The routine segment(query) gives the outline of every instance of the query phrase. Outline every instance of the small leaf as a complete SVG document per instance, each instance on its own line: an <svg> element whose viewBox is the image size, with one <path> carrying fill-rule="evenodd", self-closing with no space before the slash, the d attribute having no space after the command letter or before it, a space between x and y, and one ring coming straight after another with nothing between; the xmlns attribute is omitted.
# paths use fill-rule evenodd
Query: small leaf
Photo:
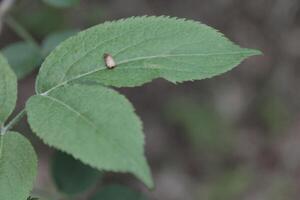
<svg viewBox="0 0 300 200"><path fill-rule="evenodd" d="M13 132L9 132L4 135L0 137L0 199L7 200L25 200L29 195L33 187L34 182L36 177L37 169L37 157L33 148L29 141L25 137L18 133Z"/></svg>
<svg viewBox="0 0 300 200"><path fill-rule="evenodd" d="M93 196L90 200L146 200L147 198L145 197L140 193L130 189L130 188L124 186L116 185L112 185L104 187L101 191L100 191Z"/></svg>
<svg viewBox="0 0 300 200"><path fill-rule="evenodd" d="M198 22L188 20L164 17L136 17L102 24L81 32L74 37L64 42L55 50L50 54L43 64L39 75L37 79L37 93L43 93L73 81L91 81L110 86L123 87L129 87L141 85L156 78L163 78L173 82L179 82L209 78L227 71L238 65L241 61L250 56L259 54L259 51L241 48L231 42L218 32L211 28ZM107 70L103 58L104 53L110 54L118 66L112 70Z"/></svg>
<svg viewBox="0 0 300 200"><path fill-rule="evenodd" d="M60 8L65 8L73 6L79 4L80 0L42 0L49 5L54 6Z"/></svg>
<svg viewBox="0 0 300 200"><path fill-rule="evenodd" d="M149 188L153 186L149 168L144 157L144 140L141 123L129 101L124 97L113 90L100 86L66 85L50 92L47 96L38 95L31 97L27 103L26 108L28 115L28 120L34 132L48 144L68 153L85 163L100 170L108 170L118 172L129 172L134 174L143 181Z"/></svg>
<svg viewBox="0 0 300 200"><path fill-rule="evenodd" d="M26 42L18 42L8 46L3 49L2 50L3 55L7 58L9 63L19 79L21 79L30 74L33 70L37 68L41 62L41 55L38 49L32 45Z"/></svg>
<svg viewBox="0 0 300 200"><path fill-rule="evenodd" d="M0 125L3 124L12 112L14 110L17 98L17 80L16 76L12 70L11 69L6 59L0 54Z"/></svg>
<svg viewBox="0 0 300 200"><path fill-rule="evenodd" d="M47 36L45 40L43 41L42 46L42 51L43 56L47 56L55 47L63 41L76 34L79 31L73 30L64 30L66 31L61 31L53 33Z"/></svg>
<svg viewBox="0 0 300 200"><path fill-rule="evenodd" d="M51 168L53 178L55 183L58 190L66 194L70 195L74 195L83 192L88 189L93 185L99 180L101 173L98 171L86 165L75 159L71 156L61 152L56 152L53 157L52 164L52 170Z"/></svg>

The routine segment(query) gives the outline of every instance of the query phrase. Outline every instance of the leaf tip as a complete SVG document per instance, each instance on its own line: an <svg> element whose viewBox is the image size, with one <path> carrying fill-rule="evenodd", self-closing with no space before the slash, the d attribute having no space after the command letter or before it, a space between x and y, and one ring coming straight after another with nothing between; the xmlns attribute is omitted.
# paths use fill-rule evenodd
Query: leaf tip
<svg viewBox="0 0 300 200"><path fill-rule="evenodd" d="M148 163L144 157L143 157L142 161L139 166L138 169L136 168L132 170L132 172L136 177L137 178L144 183L144 184L148 189L152 190L156 187L155 186L152 175L150 168L148 164Z"/></svg>
<svg viewBox="0 0 300 200"><path fill-rule="evenodd" d="M263 55L263 52L259 50L255 49L248 49L247 54L247 56L250 56L248 57L252 56L256 56Z"/></svg>
<svg viewBox="0 0 300 200"><path fill-rule="evenodd" d="M155 189L155 185L152 177L151 176L146 180L144 180L145 185L146 185L149 190L154 190Z"/></svg>

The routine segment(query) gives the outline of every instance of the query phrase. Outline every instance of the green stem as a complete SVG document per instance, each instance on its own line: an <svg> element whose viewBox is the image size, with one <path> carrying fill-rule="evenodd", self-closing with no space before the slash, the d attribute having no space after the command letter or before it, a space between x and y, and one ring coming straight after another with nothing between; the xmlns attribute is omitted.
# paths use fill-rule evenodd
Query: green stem
<svg viewBox="0 0 300 200"><path fill-rule="evenodd" d="M0 136L4 135L4 124L2 124L0 125ZM0 153L2 152L0 151ZM0 139L0 140L2 140ZM0 146L0 147L2 147ZM1 150L1 149L0 149Z"/></svg>
<svg viewBox="0 0 300 200"><path fill-rule="evenodd" d="M61 195L60 195L56 193L51 193L42 189L36 188L34 188L32 192L32 196L35 197L35 196L40 197L43 199L48 200L57 200L61 199Z"/></svg>
<svg viewBox="0 0 300 200"><path fill-rule="evenodd" d="M20 111L8 124L1 129L1 135L3 135L17 124L22 118L26 113L25 109L24 109Z"/></svg>
<svg viewBox="0 0 300 200"><path fill-rule="evenodd" d="M23 39L31 44L38 49L40 49L40 47L38 43L28 31L19 23L14 19L11 17L7 17L5 20L6 24L13 30Z"/></svg>

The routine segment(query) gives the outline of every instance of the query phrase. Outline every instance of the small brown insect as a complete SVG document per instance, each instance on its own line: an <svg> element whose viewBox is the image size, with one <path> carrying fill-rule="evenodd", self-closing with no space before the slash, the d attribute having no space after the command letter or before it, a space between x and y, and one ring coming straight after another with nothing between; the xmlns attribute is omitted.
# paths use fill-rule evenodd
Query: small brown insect
<svg viewBox="0 0 300 200"><path fill-rule="evenodd" d="M116 63L111 55L107 53L105 53L103 57L104 59L105 64L108 69L112 69L116 67L117 66Z"/></svg>

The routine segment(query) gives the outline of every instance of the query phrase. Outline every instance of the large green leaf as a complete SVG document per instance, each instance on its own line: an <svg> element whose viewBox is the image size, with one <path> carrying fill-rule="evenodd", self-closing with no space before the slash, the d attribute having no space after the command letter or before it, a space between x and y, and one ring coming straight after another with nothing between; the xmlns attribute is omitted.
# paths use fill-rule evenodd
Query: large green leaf
<svg viewBox="0 0 300 200"><path fill-rule="evenodd" d="M74 85L69 85L55 89L46 96L38 95L31 97L27 103L26 108L30 125L34 132L48 144L68 153L87 164L100 170L109 170L119 172L131 172L146 183L149 187L153 186L149 168L144 157L144 140L141 123L130 103L127 99L113 90L99 86Z"/></svg>
<svg viewBox="0 0 300 200"><path fill-rule="evenodd" d="M144 195L127 187L118 185L110 185L103 188L93 196L90 200L146 200L146 197L142 196Z"/></svg>
<svg viewBox="0 0 300 200"><path fill-rule="evenodd" d="M19 79L23 78L29 74L41 64L41 59L42 61L41 55L38 49L32 45L26 42L18 42L5 47L2 51L3 55L7 58L9 63Z"/></svg>
<svg viewBox="0 0 300 200"><path fill-rule="evenodd" d="M54 6L60 8L64 8L73 6L77 4L79 4L80 0L42 0L46 3L52 6Z"/></svg>
<svg viewBox="0 0 300 200"><path fill-rule="evenodd" d="M12 132L8 132L8 133L0 137L0 199L7 200L25 200L29 195L34 183L37 171L37 158L34 150L31 144L25 137L18 133Z"/></svg>
<svg viewBox="0 0 300 200"><path fill-rule="evenodd" d="M260 54L255 50L244 49L232 43L221 34L215 30L198 22L188 20L164 17L136 17L118 21L105 23L91 28L64 42L55 50L51 53L43 64L37 80L37 93L43 93L73 81L93 81L106 85L119 87L140 85L153 79L161 77L173 82L179 82L191 80L198 80L211 77L225 72L231 69L237 65L244 59L250 56ZM102 56L106 53L111 54L118 66L113 70L107 70Z"/></svg>
<svg viewBox="0 0 300 200"><path fill-rule="evenodd" d="M17 97L17 80L16 76L12 70L11 69L6 59L0 54L0 125L3 124L12 112L15 106Z"/></svg>
<svg viewBox="0 0 300 200"><path fill-rule="evenodd" d="M70 195L74 195L83 192L88 189L93 185L99 180L101 174L99 171L84 164L78 160L75 159L71 156L61 152L57 151L53 157L51 169L52 175L57 189L63 193Z"/></svg>

